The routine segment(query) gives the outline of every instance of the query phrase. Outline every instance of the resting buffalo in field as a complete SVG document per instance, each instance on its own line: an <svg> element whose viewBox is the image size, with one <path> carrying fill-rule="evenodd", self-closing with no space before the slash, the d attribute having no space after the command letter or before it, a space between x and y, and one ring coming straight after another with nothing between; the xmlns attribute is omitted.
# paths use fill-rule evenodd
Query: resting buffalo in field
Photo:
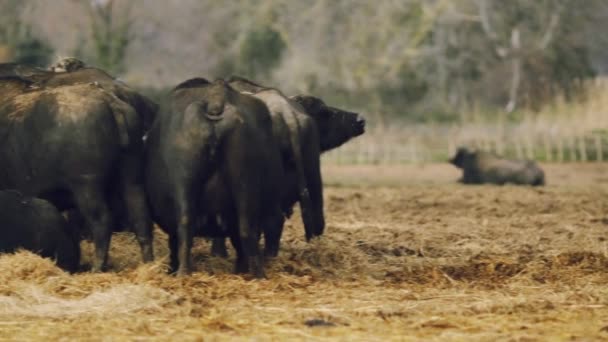
<svg viewBox="0 0 608 342"><path fill-rule="evenodd" d="M122 128L118 130L121 135L122 150L120 160L113 163L113 169L120 168L119 177L112 177L104 187L112 189L104 191L104 198L110 207L114 223L127 225L134 230L141 246L144 261L153 261L152 240L152 227L143 189L143 145L142 138L154 117L158 106L153 102L99 69L84 67L84 63L74 59L66 59L57 63L70 72L51 72L41 69L13 63L0 64L0 103L9 101L17 95L22 95L17 100L28 97L41 105L35 109L41 113L44 101L36 97L48 95L55 88L66 94L75 89L79 89L82 97L88 96L86 89L97 89L90 92L94 98L102 93L99 103L104 102L111 107L115 124ZM97 229L89 225L90 220L83 217L78 210L78 204L71 198L57 204L64 210L70 209L70 222L84 223L91 230ZM65 128L53 134L63 134L65 142L71 140L74 145L79 145L81 136L88 130L94 130L94 127L87 127L82 133L77 129L73 131ZM46 171L53 173L60 184L53 185L64 189L67 185L62 177L68 175L60 170L54 170L49 166ZM99 134L93 134L100 140L90 141L90 145L105 144L115 145L119 142ZM43 150L46 146L37 146L35 141L31 141L30 153L36 149ZM33 126L28 126L20 133L26 138ZM117 171L97 170L97 174L117 174ZM87 154L87 147L83 145L78 149L79 153ZM57 103L65 110L72 110L64 103ZM77 96L68 96L71 100L80 101ZM78 104L74 103L71 107L77 110ZM60 142L58 138L50 143ZM113 161L116 156L108 156ZM94 265L94 271L100 265ZM80 128L76 122L74 127ZM81 171L73 170L76 174Z"/></svg>
<svg viewBox="0 0 608 342"><path fill-rule="evenodd" d="M513 184L539 186L544 185L545 181L544 173L534 161L528 160L509 160L501 158L491 153L483 151L473 151L461 146L450 162L454 165L463 170L463 176L460 181L465 184L483 184L487 183L503 185L509 183Z"/></svg>
<svg viewBox="0 0 608 342"><path fill-rule="evenodd" d="M63 217L54 206L45 200L27 197L16 191L0 191L0 252L11 253L20 248L26 249L42 256L54 259L58 266L69 272L77 272L80 262L80 251L79 242L74 233L70 231L68 226Z"/></svg>
<svg viewBox="0 0 608 342"><path fill-rule="evenodd" d="M237 251L236 273L249 271L256 277L265 277L258 245L261 227L268 229L282 225L282 215L280 206L283 172L279 150L273 140L271 119L265 104L254 97L238 93L221 80L210 83L200 77L182 83L172 91L170 100L171 112L161 112L148 136L147 147L146 186L155 221L168 233L171 253L171 267L179 276L191 272L191 249L193 236L223 237L229 236Z"/></svg>
<svg viewBox="0 0 608 342"><path fill-rule="evenodd" d="M297 96L289 99L280 91L274 88L265 87L238 76L232 76L229 80L230 86L243 93L249 93L263 101L269 109L272 118L274 139L280 148L285 172L285 183L287 187L281 202L284 215L289 217L296 202L300 203L306 239L322 235L324 228L322 181L320 169L320 153L336 147L364 132L365 120L358 114L326 106L321 99L310 96ZM282 232L282 224L280 229L273 229L279 236L265 236L266 244L264 253L268 256L278 255L280 236ZM226 248L223 239L214 239L211 254L222 256L227 256Z"/></svg>
<svg viewBox="0 0 608 342"><path fill-rule="evenodd" d="M111 194L117 191L124 195L126 210L141 243L145 261L153 260L151 222L148 215L141 178L143 122L133 108L96 84L79 84L53 87L31 88L23 78L0 78L0 138L0 189L17 189L27 195L48 199L61 210L76 208L92 231L95 248L93 271L101 271L106 263L111 231L111 216L108 199Z"/></svg>

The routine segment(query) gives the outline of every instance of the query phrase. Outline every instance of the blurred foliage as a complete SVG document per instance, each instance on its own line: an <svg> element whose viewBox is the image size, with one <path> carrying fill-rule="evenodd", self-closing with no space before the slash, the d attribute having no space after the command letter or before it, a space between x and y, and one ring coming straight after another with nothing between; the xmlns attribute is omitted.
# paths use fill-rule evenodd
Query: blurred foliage
<svg viewBox="0 0 608 342"><path fill-rule="evenodd" d="M5 46L12 61L34 65L40 65L44 66L50 63L53 54L53 49L44 41L33 34L30 26L20 20L20 16L26 5L21 1L9 0L5 0L0 3L0 34L0 46Z"/></svg>
<svg viewBox="0 0 608 342"><path fill-rule="evenodd" d="M85 0L83 5L87 8L90 20L90 37L93 44L92 48L88 53L83 51L83 45L80 45L76 54L82 56L93 64L108 71L115 74L119 74L126 71L125 59L128 47L132 40L132 23L130 19L130 5L128 4L117 9L114 0L98 1L91 1Z"/></svg>
<svg viewBox="0 0 608 342"><path fill-rule="evenodd" d="M80 28L80 40L72 38L72 49L76 46L76 55L115 74L122 74L148 87L168 87L195 75L210 78L239 74L258 82L279 88L288 94L307 92L323 97L328 103L382 118L398 117L413 121L437 122L458 121L464 113L476 108L505 120L512 120L521 110L538 109L557 95L573 101L585 95L584 81L608 70L608 36L602 35L608 16L608 3L604 0L410 0L406 1L316 0L298 2L285 0L237 0L219 5L215 0L186 0L175 2L160 0L57 0L51 4L40 0L27 0L42 9L29 19L34 28L41 20L53 21L42 28L64 24L57 17L50 19L44 15L59 7L74 19L60 31L49 30L47 37L65 51L64 36ZM1 5L21 3L13 0L5 0Z"/></svg>
<svg viewBox="0 0 608 342"><path fill-rule="evenodd" d="M237 73L255 79L261 78L266 79L272 70L277 67L281 60L286 44L280 33L269 26L264 26L255 28L247 33L240 47L237 63Z"/></svg>
<svg viewBox="0 0 608 342"><path fill-rule="evenodd" d="M375 11L390 13L373 17L362 4L350 8L349 15L354 18L368 14L365 24L354 27L343 39L348 40L363 39L364 44L344 46L341 54L336 54L337 63L349 62L353 75L361 68L366 81L345 82L349 77L342 77L343 81L324 82L318 74L308 76L309 91L337 100L340 105L362 108L370 112L396 115L416 121L449 121L458 119L460 113L478 105L493 113L502 108L509 112L522 108L538 109L556 96L564 96L568 101L584 95L583 81L596 76L589 52L593 43L593 34L603 23L595 13L602 12L607 13L606 4L600 0L590 0L583 3L572 0L512 1L490 0L463 0L459 1L414 1L399 4L377 3ZM345 54L354 54L354 59L341 58ZM331 25L348 25L333 21Z"/></svg>

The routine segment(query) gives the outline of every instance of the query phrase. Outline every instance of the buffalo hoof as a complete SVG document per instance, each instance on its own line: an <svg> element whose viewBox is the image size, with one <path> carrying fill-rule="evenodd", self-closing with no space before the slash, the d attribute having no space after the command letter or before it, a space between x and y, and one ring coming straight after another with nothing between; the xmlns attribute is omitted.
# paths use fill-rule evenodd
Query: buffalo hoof
<svg viewBox="0 0 608 342"><path fill-rule="evenodd" d="M181 268L176 271L178 272L175 272L175 276L177 277L181 277L190 275L191 274L191 270L187 268Z"/></svg>
<svg viewBox="0 0 608 342"><path fill-rule="evenodd" d="M256 279L267 279L266 275L264 271L262 259L261 257L251 257L249 261L249 268L251 271L252 276Z"/></svg>
<svg viewBox="0 0 608 342"><path fill-rule="evenodd" d="M255 279L267 279L267 277L263 269L257 269L257 270L252 273L254 274L252 274Z"/></svg>
<svg viewBox="0 0 608 342"><path fill-rule="evenodd" d="M276 258L278 255L278 250L271 249L271 250L266 249L264 252L265 259L266 258L270 259L272 258Z"/></svg>
<svg viewBox="0 0 608 342"><path fill-rule="evenodd" d="M142 258L144 263L149 263L154 261L154 256L153 249L152 245L146 245L146 246L142 248Z"/></svg>
<svg viewBox="0 0 608 342"><path fill-rule="evenodd" d="M248 273L249 269L247 261L244 259L239 259L237 258L235 265L234 273L237 274L243 274Z"/></svg>

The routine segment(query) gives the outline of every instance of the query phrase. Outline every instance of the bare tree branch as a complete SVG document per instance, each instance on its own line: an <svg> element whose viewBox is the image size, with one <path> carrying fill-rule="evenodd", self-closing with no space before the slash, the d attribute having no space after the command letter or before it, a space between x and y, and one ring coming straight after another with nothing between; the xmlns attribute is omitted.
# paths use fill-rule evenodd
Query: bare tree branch
<svg viewBox="0 0 608 342"><path fill-rule="evenodd" d="M498 40L498 36L491 26L488 14L488 0L478 0L477 2L479 10L479 14L483 30L490 40L494 41Z"/></svg>
<svg viewBox="0 0 608 342"><path fill-rule="evenodd" d="M517 106L519 88L521 81L521 73L522 65L521 54L517 53L521 48L520 32L518 27L512 28L511 37L511 50L516 52L512 58L512 75L511 84L509 92L509 101L505 109L509 113L513 112Z"/></svg>
<svg viewBox="0 0 608 342"><path fill-rule="evenodd" d="M560 12L562 11L555 11L551 16L550 22L538 46L538 48L542 50L546 49L551 42L553 38L555 32L558 26L560 19Z"/></svg>

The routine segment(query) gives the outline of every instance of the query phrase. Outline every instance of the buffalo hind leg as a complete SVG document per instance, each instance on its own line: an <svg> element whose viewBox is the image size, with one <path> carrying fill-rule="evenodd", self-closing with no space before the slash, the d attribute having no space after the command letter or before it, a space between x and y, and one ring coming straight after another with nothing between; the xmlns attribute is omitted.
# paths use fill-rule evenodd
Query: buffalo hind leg
<svg viewBox="0 0 608 342"><path fill-rule="evenodd" d="M145 193L144 188L140 181L144 178L142 168L143 162L138 152L130 151L123 159L121 165L122 170L121 175L122 192L124 208L126 209L126 214L130 228L134 231L142 252L142 258L144 262L152 262L154 258L153 253L153 229Z"/></svg>
<svg viewBox="0 0 608 342"><path fill-rule="evenodd" d="M95 249L92 267L92 272L101 272L106 268L111 237L111 216L101 186L88 184L78 186L74 188L74 196L76 205L87 225L91 228L91 232Z"/></svg>
<svg viewBox="0 0 608 342"><path fill-rule="evenodd" d="M178 202L182 209L178 211L179 213L179 220L177 226L177 256L179 261L179 265L176 274L178 276L184 276L190 274L192 270L192 262L191 251L193 243L193 228L191 203L184 198Z"/></svg>
<svg viewBox="0 0 608 342"><path fill-rule="evenodd" d="M239 274L243 274L248 272L249 270L247 259L244 253L243 249L242 244L238 235L235 231L230 234L230 239L233 246L236 252L236 256L234 273Z"/></svg>
<svg viewBox="0 0 608 342"><path fill-rule="evenodd" d="M278 255L280 244L280 240L282 235L283 227L285 219L281 211L277 210L275 214L271 215L263 221L264 233L264 238L265 244L264 255L267 257L277 257Z"/></svg>
<svg viewBox="0 0 608 342"><path fill-rule="evenodd" d="M174 231L173 233L169 234L169 238L170 260L170 273L176 273L178 269L179 265L178 248L179 250L178 239L177 235Z"/></svg>
<svg viewBox="0 0 608 342"><path fill-rule="evenodd" d="M263 260L259 248L259 235L258 230L254 228L252 220L245 214L247 210L240 210L240 214L238 216L238 230L239 240L241 244L243 254L246 260L249 271L255 278L266 278L263 267ZM241 207L241 209L245 209L246 208Z"/></svg>
<svg viewBox="0 0 608 342"><path fill-rule="evenodd" d="M211 254L212 256L216 256L224 258L228 258L227 246L226 248L225 238L213 238L212 241Z"/></svg>
<svg viewBox="0 0 608 342"><path fill-rule="evenodd" d="M231 233L230 238L237 255L235 263L235 273L240 274L251 273L257 279L266 278L263 267L263 262L259 252L257 236L253 235L245 234L245 236L238 231Z"/></svg>
<svg viewBox="0 0 608 342"><path fill-rule="evenodd" d="M132 184L126 184L124 191L125 202L127 209L127 213L130 226L133 228L141 249L143 261L146 263L152 262L154 258L153 253L153 231L152 224L146 202L144 190L140 185Z"/></svg>

